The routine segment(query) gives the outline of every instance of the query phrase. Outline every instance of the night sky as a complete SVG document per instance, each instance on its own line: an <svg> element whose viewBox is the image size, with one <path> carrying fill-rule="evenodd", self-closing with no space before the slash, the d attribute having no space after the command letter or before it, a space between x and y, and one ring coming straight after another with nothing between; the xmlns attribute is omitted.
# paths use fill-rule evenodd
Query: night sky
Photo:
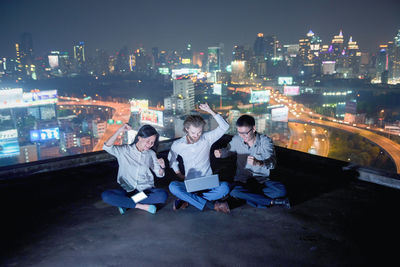
<svg viewBox="0 0 400 267"><path fill-rule="evenodd" d="M253 45L257 33L274 34L284 44L297 43L310 29L322 38L323 44L327 44L342 28L346 43L351 35L363 52L376 52L379 44L392 40L400 26L400 0L394 0L281 0L277 1L263 0L232 0L228 1L216 0L191 1L175 0L95 0L0 0L0 23L1 27L0 56L15 57L14 43L19 41L21 33L28 32L32 33L35 55L42 55L50 50L71 51L74 42L85 41L88 51L99 47L113 53L125 45L134 49L142 45L149 51L156 46L160 49L183 51L186 43L191 43L194 51L206 51L207 46L212 46L220 42L224 43L226 53L231 53L233 45Z"/></svg>

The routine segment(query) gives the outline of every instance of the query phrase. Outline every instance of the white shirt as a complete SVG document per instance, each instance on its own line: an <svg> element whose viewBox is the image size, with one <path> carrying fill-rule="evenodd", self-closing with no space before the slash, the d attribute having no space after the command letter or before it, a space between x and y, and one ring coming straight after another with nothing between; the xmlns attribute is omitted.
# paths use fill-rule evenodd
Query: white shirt
<svg viewBox="0 0 400 267"><path fill-rule="evenodd" d="M128 192L132 191L136 189L139 191L154 187L154 177L150 170L150 167L156 175L160 178L159 171L161 167L158 162L156 154L153 150L138 151L135 144L130 145L110 146L110 147L104 144L103 149L112 155L116 157L119 165L117 180L118 183Z"/></svg>
<svg viewBox="0 0 400 267"><path fill-rule="evenodd" d="M229 129L229 125L219 114L215 114L214 118L219 125L217 128L211 131L204 133L197 142L192 144L187 142L186 135L177 140L173 142L168 157L170 164L171 168L173 168L175 172L179 171L177 156L180 155L183 160L185 171L185 177L196 177L208 175L212 174L209 157L211 145L223 136L225 132Z"/></svg>

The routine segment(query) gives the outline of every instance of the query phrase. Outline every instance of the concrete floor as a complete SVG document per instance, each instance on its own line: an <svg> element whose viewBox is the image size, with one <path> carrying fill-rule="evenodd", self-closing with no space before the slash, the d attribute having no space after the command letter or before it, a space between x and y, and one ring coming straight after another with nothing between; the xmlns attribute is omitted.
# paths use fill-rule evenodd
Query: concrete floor
<svg viewBox="0 0 400 267"><path fill-rule="evenodd" d="M306 156L305 162L294 162L292 158L302 154L290 155L285 158L273 174L274 178L284 182L287 186L293 207L289 210L278 207L258 209L245 205L233 209L230 215L209 211L199 212L193 207L177 212L172 211L173 196L169 197L167 204L154 215L140 210L129 210L122 217L115 207L108 206L101 201L100 195L103 190L116 187L117 162L111 162L34 175L27 177L1 181L0 186L1 220L1 239L0 266L223 266L370 266L375 264L390 266L391 259L396 259L400 220L396 214L400 200L400 191L356 180L354 173L344 172L336 161L322 162L316 157ZM169 180L160 181L159 186L166 188Z"/></svg>

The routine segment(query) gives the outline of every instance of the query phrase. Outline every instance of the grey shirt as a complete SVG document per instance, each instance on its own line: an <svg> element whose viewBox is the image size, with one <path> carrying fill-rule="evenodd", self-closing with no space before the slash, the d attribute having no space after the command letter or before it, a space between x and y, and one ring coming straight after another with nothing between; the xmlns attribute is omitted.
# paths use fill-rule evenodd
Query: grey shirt
<svg viewBox="0 0 400 267"><path fill-rule="evenodd" d="M251 147L243 141L241 137L237 135L234 136L231 141L226 148L222 149L222 157L226 157L233 153L237 154L237 165L236 174L234 179L235 181L246 182L248 178L255 177L259 182L263 182L267 180L270 174L270 169L274 169L276 164L276 159L274 147L272 140L267 136L256 133L256 139L255 143ZM247 158L250 154L252 156L256 159L263 162L262 166L254 166L247 163Z"/></svg>
<svg viewBox="0 0 400 267"><path fill-rule="evenodd" d="M159 174L160 166L157 159L156 154L153 150L141 151L143 152L138 151L135 144L130 145L108 146L104 144L103 149L117 158L119 166L117 180L121 187L128 192L135 190L142 191L146 189L154 187L154 177L150 169L151 168L158 177L162 177Z"/></svg>

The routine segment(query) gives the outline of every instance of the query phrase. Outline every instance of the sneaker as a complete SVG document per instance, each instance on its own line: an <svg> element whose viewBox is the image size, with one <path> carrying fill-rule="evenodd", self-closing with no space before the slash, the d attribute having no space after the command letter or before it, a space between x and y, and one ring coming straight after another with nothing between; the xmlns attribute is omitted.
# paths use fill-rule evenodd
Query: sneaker
<svg viewBox="0 0 400 267"><path fill-rule="evenodd" d="M122 207L118 207L119 213L122 215L124 215L127 209Z"/></svg>
<svg viewBox="0 0 400 267"><path fill-rule="evenodd" d="M155 205L149 205L149 209L147 211L150 213L155 214L157 209Z"/></svg>
<svg viewBox="0 0 400 267"><path fill-rule="evenodd" d="M286 207L284 208L290 209L291 207L290 203L288 198L284 198L282 199L274 199L272 203L272 205L276 205Z"/></svg>
<svg viewBox="0 0 400 267"><path fill-rule="evenodd" d="M183 209L187 208L189 204L188 203L188 202L182 200L177 198L177 200L176 198L173 204L173 210L175 211L179 209Z"/></svg>
<svg viewBox="0 0 400 267"><path fill-rule="evenodd" d="M221 212L226 214L230 213L230 209L227 202L226 201L222 202L216 201L214 205L214 209L218 212Z"/></svg>

